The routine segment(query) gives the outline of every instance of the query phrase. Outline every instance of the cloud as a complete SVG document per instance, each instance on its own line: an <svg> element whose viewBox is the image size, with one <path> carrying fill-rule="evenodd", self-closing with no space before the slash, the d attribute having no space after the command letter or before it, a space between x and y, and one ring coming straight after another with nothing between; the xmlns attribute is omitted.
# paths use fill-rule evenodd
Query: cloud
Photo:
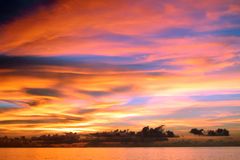
<svg viewBox="0 0 240 160"><path fill-rule="evenodd" d="M179 110L172 114L166 116L162 116L162 118L180 118L178 119L184 118L188 119L189 118L195 118L212 116L216 116L221 113L228 112L236 113L240 113L240 107L238 106L228 106L224 107L198 107L186 108Z"/></svg>
<svg viewBox="0 0 240 160"><path fill-rule="evenodd" d="M129 117L128 121L129 120L135 122L133 121L138 121L138 122L143 124L147 121L151 122L155 124L160 124L164 123L166 125L176 127L199 127L211 127L209 126L215 127L226 126L224 127L237 128L234 126L238 123L238 119L237 116L239 115L240 111L240 107L238 106L224 106L202 107L198 107L190 106L192 107L188 107L180 109L175 109L169 113L164 112L164 109L162 109L162 112L160 111L151 115L145 115L133 117ZM231 126L233 122L235 125ZM229 126L225 125L229 123Z"/></svg>
<svg viewBox="0 0 240 160"><path fill-rule="evenodd" d="M81 109L78 113L82 115L82 114L86 114L97 113L95 112L99 111L99 109L91 108L89 109Z"/></svg>
<svg viewBox="0 0 240 160"><path fill-rule="evenodd" d="M131 86L120 86L118 87L112 88L111 91L115 93L123 92L127 92L133 89L133 87Z"/></svg>
<svg viewBox="0 0 240 160"><path fill-rule="evenodd" d="M107 91L93 91L83 90L79 90L79 94L80 93L92 96L96 97L101 96L109 95L111 93Z"/></svg>
<svg viewBox="0 0 240 160"><path fill-rule="evenodd" d="M170 59L165 59L149 61L144 61L144 59L140 60L140 62L134 61L132 60L142 57L137 55L135 56L128 56L122 57L122 61L118 56L100 56L96 55L88 56L84 55L80 56L54 56L50 57L32 56L12 56L0 55L0 69L18 69L16 70L25 69L32 70L36 69L36 70L40 67L70 67L77 70L82 71L96 71L100 70L107 71L118 71L120 72L153 70L164 69L174 70L179 68L179 66L175 66L167 64L172 60Z"/></svg>
<svg viewBox="0 0 240 160"><path fill-rule="evenodd" d="M198 96L194 96L190 97L194 99L194 100L201 101L224 101L239 100L240 98L240 94L217 94L219 95L214 95Z"/></svg>
<svg viewBox="0 0 240 160"><path fill-rule="evenodd" d="M21 68L25 69L29 67L46 66L57 66L68 65L66 64L71 65L68 61L64 61L62 58L58 57L47 57L35 56L37 57L31 56L12 56L0 55L0 61L1 63L0 68L16 68L21 69Z"/></svg>
<svg viewBox="0 0 240 160"><path fill-rule="evenodd" d="M24 119L20 120L22 119L18 120L0 120L0 124L2 125L17 124L42 124L47 123L45 124L52 123L67 123L72 121L73 120L77 120L77 122L81 122L83 120L82 118L66 119L55 118L53 119L36 119L28 120Z"/></svg>
<svg viewBox="0 0 240 160"><path fill-rule="evenodd" d="M16 102L11 101L7 100L0 100L0 113L6 112L9 111L23 108L23 106L22 106Z"/></svg>
<svg viewBox="0 0 240 160"><path fill-rule="evenodd" d="M135 97L131 99L124 105L127 105L132 106L137 105L146 105L147 103L151 98L152 97Z"/></svg>
<svg viewBox="0 0 240 160"><path fill-rule="evenodd" d="M9 102L10 101L0 101L0 108L18 108L19 106L17 104Z"/></svg>
<svg viewBox="0 0 240 160"><path fill-rule="evenodd" d="M1 1L0 4L0 25L3 24L4 24L17 19L18 18L31 13L32 12L36 11L37 8L45 6L45 7L48 6L52 5L57 0L24 0L26 1L18 0L13 0L9 1Z"/></svg>
<svg viewBox="0 0 240 160"><path fill-rule="evenodd" d="M61 97L62 95L58 90L49 88L25 88L24 90L27 94L39 96L43 96L56 97Z"/></svg>
<svg viewBox="0 0 240 160"><path fill-rule="evenodd" d="M126 93L132 90L132 86L128 86L130 85L126 86L123 86L115 87L109 90L80 90L78 91L79 93L89 95L95 97L110 96L108 95L121 94Z"/></svg>
<svg viewBox="0 0 240 160"><path fill-rule="evenodd" d="M0 40L1 44L0 51L10 52L10 54L25 55L48 55L52 54L56 55L75 54L121 55L125 54L138 53L144 51L161 54L163 52L158 48L163 45L155 40L161 38L165 39L168 38L173 39L178 37L182 38L187 36L196 37L204 37L207 39L205 32L211 35L211 31L215 31L236 28L239 24L237 20L231 20L236 18L236 10L230 8L237 8L238 4L236 1L228 0L214 1L210 3L205 1L201 2L201 5L197 6L191 0L187 6L185 1L159 2L155 0L147 1L142 0L134 2L120 1L113 1L105 0L101 2L95 0L87 1L64 1L59 1L52 7L48 9L38 11L34 14L30 14L26 17L20 17L14 22L3 28L4 33ZM219 12L224 14L218 16L213 20L206 15L212 15ZM156 35L155 38L150 38L150 35ZM65 19L64 25L62 19ZM27 28L24 26L33 26ZM227 15L227 19L223 17ZM169 52L167 54L174 54Z"/></svg>

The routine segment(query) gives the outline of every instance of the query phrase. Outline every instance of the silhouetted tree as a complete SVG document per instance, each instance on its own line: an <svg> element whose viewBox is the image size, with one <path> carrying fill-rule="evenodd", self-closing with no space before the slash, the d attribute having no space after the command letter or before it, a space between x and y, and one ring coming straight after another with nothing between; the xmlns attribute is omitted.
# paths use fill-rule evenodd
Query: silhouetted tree
<svg viewBox="0 0 240 160"><path fill-rule="evenodd" d="M229 136L230 135L228 130L227 129L223 129L219 128L216 130L216 135L219 136Z"/></svg>
<svg viewBox="0 0 240 160"><path fill-rule="evenodd" d="M69 144L79 142L80 136L79 134L70 132L71 133L66 133L63 135L53 134L55 135L44 135L37 137L32 137L31 140L34 141L38 141L44 144L54 144L69 143Z"/></svg>
<svg viewBox="0 0 240 160"><path fill-rule="evenodd" d="M150 132L149 126L146 126L145 128L144 126L141 132L141 134L145 137L147 137L149 134L149 130Z"/></svg>
<svg viewBox="0 0 240 160"><path fill-rule="evenodd" d="M195 135L204 135L204 131L205 130L201 129L194 128L190 130L190 134L191 133Z"/></svg>
<svg viewBox="0 0 240 160"><path fill-rule="evenodd" d="M229 136L230 134L228 130L227 129L223 129L219 128L216 130L208 130L205 135L208 136ZM190 133L197 135L204 135L204 130L202 129L197 129L195 128L191 130Z"/></svg>
<svg viewBox="0 0 240 160"><path fill-rule="evenodd" d="M216 132L213 130L209 130L207 133L208 136L216 136Z"/></svg>
<svg viewBox="0 0 240 160"><path fill-rule="evenodd" d="M167 137L176 137L176 134L175 136L174 132L168 130L167 132L166 130L166 133Z"/></svg>
<svg viewBox="0 0 240 160"><path fill-rule="evenodd" d="M154 128L150 128L149 126L143 127L143 129L139 132L136 134L143 137L154 138L170 137L175 137L175 134L171 131L165 131L164 129L164 125L161 125L161 126Z"/></svg>
<svg viewBox="0 0 240 160"><path fill-rule="evenodd" d="M164 129L164 125L162 125L160 126L155 128L154 131L154 135L157 136L165 136Z"/></svg>

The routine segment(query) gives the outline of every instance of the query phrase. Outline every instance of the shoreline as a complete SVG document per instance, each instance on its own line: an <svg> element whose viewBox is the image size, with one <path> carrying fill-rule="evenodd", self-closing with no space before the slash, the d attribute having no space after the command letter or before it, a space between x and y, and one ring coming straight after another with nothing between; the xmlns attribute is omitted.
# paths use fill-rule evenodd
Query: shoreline
<svg viewBox="0 0 240 160"><path fill-rule="evenodd" d="M135 148L144 147L148 148L153 147L205 147L240 147L240 138L239 136L217 137L195 136L178 136L180 137L169 138L165 140L161 139L151 139L147 138L143 139L132 139L127 140L120 137L116 139L112 139L101 137L93 139L81 139L80 141L72 142L65 142L59 143L39 141L30 141L27 139L24 139L22 143L13 143L5 144L3 143L0 147L1 148L115 148Z"/></svg>

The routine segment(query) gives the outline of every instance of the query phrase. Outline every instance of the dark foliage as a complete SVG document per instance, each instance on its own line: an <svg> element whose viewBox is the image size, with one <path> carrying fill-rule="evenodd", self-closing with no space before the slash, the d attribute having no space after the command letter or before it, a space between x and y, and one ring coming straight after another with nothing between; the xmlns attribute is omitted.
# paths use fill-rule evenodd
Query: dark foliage
<svg viewBox="0 0 240 160"><path fill-rule="evenodd" d="M227 129L223 129L219 128L218 129L214 131L215 130L209 130L207 133L208 136L229 136L230 134L228 130Z"/></svg>
<svg viewBox="0 0 240 160"><path fill-rule="evenodd" d="M53 134L55 135L44 135L37 137L32 137L31 140L34 141L39 141L46 144L65 144L63 143L68 144L75 143L79 142L80 136L80 135L76 133L73 133L69 132L71 133L66 133L63 135Z"/></svg>
<svg viewBox="0 0 240 160"><path fill-rule="evenodd" d="M143 137L175 137L175 134L171 131L165 131L164 129L164 125L162 125L160 126L155 128L151 128L148 126L145 127L141 130L143 131L138 132L137 135L139 135Z"/></svg>
<svg viewBox="0 0 240 160"><path fill-rule="evenodd" d="M60 135L56 134L52 135L44 135L37 137L35 137L27 138L23 136L21 137L17 137L11 138L6 136L4 137L0 137L0 147L23 147L42 146L47 146L50 144L70 144L79 142L80 136L79 134L75 133L65 133L64 135Z"/></svg>
<svg viewBox="0 0 240 160"><path fill-rule="evenodd" d="M201 129L194 128L190 130L190 134L191 133L195 135L199 135L210 136L229 136L230 134L228 130L227 129L223 129L219 128L216 130L208 130L207 132L202 129Z"/></svg>
<svg viewBox="0 0 240 160"><path fill-rule="evenodd" d="M176 137L176 136L173 131L166 131L167 137Z"/></svg>
<svg viewBox="0 0 240 160"><path fill-rule="evenodd" d="M190 134L191 133L195 135L204 135L204 131L205 130L201 129L194 128L190 130Z"/></svg>
<svg viewBox="0 0 240 160"><path fill-rule="evenodd" d="M137 132L132 131L128 130L121 130L117 129L113 131L107 132L99 132L91 134L92 136L97 137L120 138L118 137L132 139L139 137L137 138L163 138L176 137L176 135L171 131L165 131L163 125L160 126L155 128L150 128L149 126L143 127L141 131Z"/></svg>
<svg viewBox="0 0 240 160"><path fill-rule="evenodd" d="M24 136L20 137L10 138L6 136L2 137L0 137L0 147L23 147L32 146L33 144L33 142L29 139L28 139L25 137Z"/></svg>

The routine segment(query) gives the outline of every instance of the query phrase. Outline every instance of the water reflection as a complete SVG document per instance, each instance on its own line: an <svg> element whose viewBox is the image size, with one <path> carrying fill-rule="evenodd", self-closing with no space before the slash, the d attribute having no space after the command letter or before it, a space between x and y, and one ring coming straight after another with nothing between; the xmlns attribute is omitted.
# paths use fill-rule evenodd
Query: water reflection
<svg viewBox="0 0 240 160"><path fill-rule="evenodd" d="M55 160L116 160L236 160L240 159L240 147L206 147L196 148L191 147L173 148L175 147L169 148L164 148L0 148L0 159L3 160Z"/></svg>

